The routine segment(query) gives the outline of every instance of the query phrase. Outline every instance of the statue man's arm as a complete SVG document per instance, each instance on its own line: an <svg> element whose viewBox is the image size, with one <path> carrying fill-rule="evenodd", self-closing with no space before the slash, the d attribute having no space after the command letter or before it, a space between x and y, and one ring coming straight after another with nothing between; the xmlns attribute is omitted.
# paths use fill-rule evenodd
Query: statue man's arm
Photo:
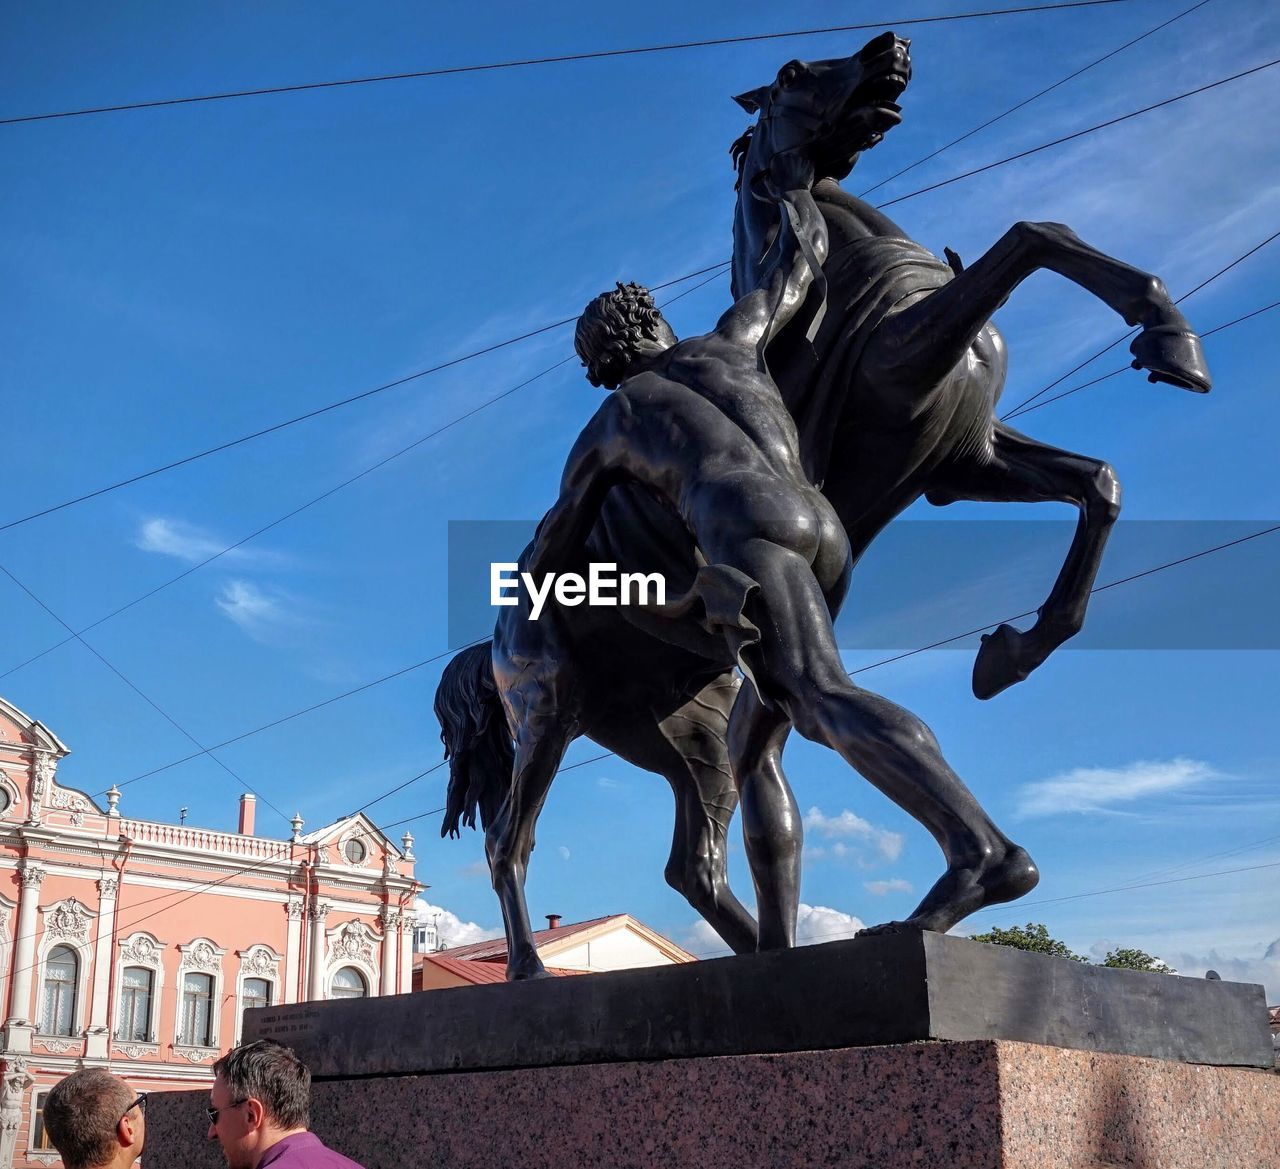
<svg viewBox="0 0 1280 1169"><path fill-rule="evenodd" d="M555 571L561 571L566 561L583 546L595 523L608 490L617 481L618 473L609 457L612 405L612 398L591 420L577 439L566 464L559 498L540 523L528 561L527 571L536 577Z"/></svg>
<svg viewBox="0 0 1280 1169"><path fill-rule="evenodd" d="M757 346L768 343L797 313L828 251L828 234L826 224L808 186L798 186L783 193L777 205L780 221L778 237L766 260L759 287L741 298L722 316L715 331L729 341Z"/></svg>

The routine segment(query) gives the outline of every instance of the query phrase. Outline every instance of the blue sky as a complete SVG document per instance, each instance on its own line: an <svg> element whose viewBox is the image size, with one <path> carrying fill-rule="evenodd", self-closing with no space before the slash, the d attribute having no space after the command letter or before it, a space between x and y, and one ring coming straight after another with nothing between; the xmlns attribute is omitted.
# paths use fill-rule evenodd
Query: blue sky
<svg viewBox="0 0 1280 1169"><path fill-rule="evenodd" d="M847 55L873 34L851 33L0 126L0 371L6 435L0 523L566 316L617 278L659 283L728 257L733 195L727 149L746 121L728 96L766 82L787 58ZM1196 651L1063 651L1028 682L983 705L969 695L970 650L929 652L858 676L928 720L956 769L1041 865L1045 880L1026 903L975 917L972 929L1039 919L1081 953L1135 944L1189 972L1264 979L1280 1001L1279 917L1273 888L1280 855L1275 651ZM92 646L204 744L218 742L446 650L445 530L450 519L535 519L554 497L565 452L599 399L572 362L86 635ZM731 15L659 1L645 6L508 5L447 12L412 4L175 8L166 4L10 6L0 18L0 117L208 92L850 22L970 10L957 0L902 0L898 5L738 4ZM975 258L1018 218L1064 221L1101 249L1161 275L1178 295L1280 228L1280 71L1272 70L894 207L894 218L926 246ZM567 355L563 329L0 534L0 562L78 629ZM1127 374L1031 414L1020 424L1037 438L1111 460L1122 476L1127 519L1275 521L1280 512L1274 475L1276 318L1273 313L1208 340L1216 391L1203 399ZM1188 5L1135 0L1100 8L898 29L912 36L915 78L903 101L905 119L845 182L856 193ZM625 911L708 953L716 948L661 877L672 817L666 784L611 759L563 775L545 811L529 885L532 913L580 918ZM430 665L217 753L267 801L316 828L435 763L440 751L430 705L440 667ZM876 193L892 197L1279 56L1280 14L1263 0L1217 0ZM814 939L908 912L940 867L928 835L828 753L795 741L787 765L809 825L802 927ZM191 753L190 743L80 645L70 644L0 679L0 693L54 729L72 747L63 780L94 793ZM1044 273L1029 280L997 318L1011 346L1010 406L1117 337L1124 326L1084 292ZM443 843L427 817L411 824L430 903L458 916L457 940L499 921L476 836ZM239 784L208 757L127 786L125 814L233 827ZM1187 302L1188 316L1205 330L1278 298L1278 241ZM1233 550L1203 561L1190 626L1207 602L1265 623L1255 579L1277 561ZM0 674L64 637L59 626L3 578ZM440 771L369 810L384 825L440 806ZM720 279L671 308L679 333L708 329L728 301ZM942 514L921 505L907 519L1066 519L1067 509L957 506ZM1136 582L1106 598L1140 613L1147 583ZM260 830L284 835L288 825L263 804ZM949 578L940 563L933 601L945 616ZM751 887L736 845L732 873L740 892ZM1078 376L1115 369L1121 350ZM600 753L581 741L569 762ZM857 652L850 669L887 655Z"/></svg>

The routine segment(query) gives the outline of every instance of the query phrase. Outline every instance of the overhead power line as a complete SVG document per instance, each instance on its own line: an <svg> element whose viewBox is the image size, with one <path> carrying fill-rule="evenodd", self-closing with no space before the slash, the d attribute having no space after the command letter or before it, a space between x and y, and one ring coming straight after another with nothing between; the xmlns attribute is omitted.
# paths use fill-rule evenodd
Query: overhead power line
<svg viewBox="0 0 1280 1169"><path fill-rule="evenodd" d="M1 673L0 680L22 669L137 605L147 600L198 571L391 463L471 417L503 400L573 360L576 355L571 354L536 374L512 386L421 436L410 443L225 547L77 631ZM700 289L723 274L729 262L716 265L711 276L664 302L660 307L665 308Z"/></svg>
<svg viewBox="0 0 1280 1169"><path fill-rule="evenodd" d="M216 750L257 735L413 672L490 640L483 638L444 651L431 657L391 672L342 693L273 720L256 728L238 734L215 744L206 750ZM1280 523L1163 563L1105 584L1096 586L1090 592L1091 596L1280 532ZM1002 618L917 648L878 661L851 671L850 676L861 674L970 637L989 629L1034 615L1036 610L1027 611ZM116 784L120 789L183 764L207 752L202 751L176 759ZM561 769L567 771L611 756L616 753L611 752Z"/></svg>
<svg viewBox="0 0 1280 1169"><path fill-rule="evenodd" d="M93 646L89 643L29 587L5 566L0 563L0 572L4 575L47 614L66 630L111 672L188 740L196 746L246 790L264 803L288 823L289 818L277 807L248 784L239 774L207 748L176 719L157 703Z"/></svg>
<svg viewBox="0 0 1280 1169"><path fill-rule="evenodd" d="M876 29L943 23L1113 5L1131 0L1072 0L1065 2L919 17L894 17L877 21L817 28L706 39L609 50L601 50L451 67L346 78L334 80L228 91L209 94L107 105L40 114L0 118L0 125L11 125L148 109L416 79L421 79L678 51Z"/></svg>
<svg viewBox="0 0 1280 1169"><path fill-rule="evenodd" d="M1242 79L1280 64L1280 57L1174 96L1050 141L934 183L877 205L882 209L936 190L1075 140Z"/></svg>
<svg viewBox="0 0 1280 1169"><path fill-rule="evenodd" d="M1024 399L1017 405L1001 416L1001 421L1007 421L1025 412L1031 404L1067 379L1081 371L1097 359L1138 333L1139 329L1132 329L1116 338L1068 371ZM1181 304L1269 245L1280 237L1278 230L1232 260L1176 299L1174 304ZM1236 321L1218 327L1215 332L1240 322ZM1062 393L1053 399L1068 396Z"/></svg>
<svg viewBox="0 0 1280 1169"><path fill-rule="evenodd" d="M956 146L1105 62L1208 4L1212 0L1200 0L1195 4L1122 44L987 120L958 136L861 192L858 197L864 199L870 194Z"/></svg>
<svg viewBox="0 0 1280 1169"><path fill-rule="evenodd" d="M568 324L577 319L572 317L557 321L520 335L350 396L327 405L115 482L0 525L2 532L219 453L419 379ZM965 179L1152 111L1177 101L1197 95L1280 63L1278 59L1187 92L1008 157L898 197L877 206L883 208ZM687 280L729 263L723 261L655 287L651 292Z"/></svg>
<svg viewBox="0 0 1280 1169"><path fill-rule="evenodd" d="M1132 370L1132 364L1125 364L1107 373L1035 403L1020 408L1015 412L1005 416L1006 419L1017 418L1122 374ZM1236 326L1280 307L1280 301L1276 301L1252 311L1231 321L1219 325L1200 334L1202 340L1227 329Z"/></svg>

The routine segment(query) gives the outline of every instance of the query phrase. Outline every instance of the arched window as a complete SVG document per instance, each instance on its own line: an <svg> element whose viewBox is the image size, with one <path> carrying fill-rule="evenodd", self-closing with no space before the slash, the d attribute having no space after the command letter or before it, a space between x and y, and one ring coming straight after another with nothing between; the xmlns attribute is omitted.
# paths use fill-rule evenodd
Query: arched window
<svg viewBox="0 0 1280 1169"><path fill-rule="evenodd" d="M75 952L68 946L56 946L49 954L46 960L39 1031L47 1035L68 1036L72 1034L78 964Z"/></svg>
<svg viewBox="0 0 1280 1169"><path fill-rule="evenodd" d="M367 997L368 989L363 975L355 967L344 967L335 972L332 980L330 996L333 999L351 999Z"/></svg>
<svg viewBox="0 0 1280 1169"><path fill-rule="evenodd" d="M267 979L259 978L246 978L243 983L242 1004L242 1009L260 1008L271 1005L271 984Z"/></svg>
<svg viewBox="0 0 1280 1169"><path fill-rule="evenodd" d="M152 1005L154 976L152 970L139 966L130 966L123 969L117 1040L148 1042L151 1038Z"/></svg>
<svg viewBox="0 0 1280 1169"><path fill-rule="evenodd" d="M212 1045L212 1023L213 977L209 974L190 972L184 975L180 1008L180 1022L178 1042L183 1045L207 1047Z"/></svg>

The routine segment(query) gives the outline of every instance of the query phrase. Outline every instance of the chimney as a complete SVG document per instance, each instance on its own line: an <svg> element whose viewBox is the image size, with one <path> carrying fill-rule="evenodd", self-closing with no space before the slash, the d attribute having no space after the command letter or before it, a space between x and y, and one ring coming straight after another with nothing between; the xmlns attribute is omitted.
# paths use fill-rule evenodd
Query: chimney
<svg viewBox="0 0 1280 1169"><path fill-rule="evenodd" d="M238 832L243 835L253 836L254 832L256 797L252 794L246 793L241 795L239 807L239 821Z"/></svg>
<svg viewBox="0 0 1280 1169"><path fill-rule="evenodd" d="M548 928L553 929L559 928L561 921L561 915L557 914L547 914Z"/></svg>

